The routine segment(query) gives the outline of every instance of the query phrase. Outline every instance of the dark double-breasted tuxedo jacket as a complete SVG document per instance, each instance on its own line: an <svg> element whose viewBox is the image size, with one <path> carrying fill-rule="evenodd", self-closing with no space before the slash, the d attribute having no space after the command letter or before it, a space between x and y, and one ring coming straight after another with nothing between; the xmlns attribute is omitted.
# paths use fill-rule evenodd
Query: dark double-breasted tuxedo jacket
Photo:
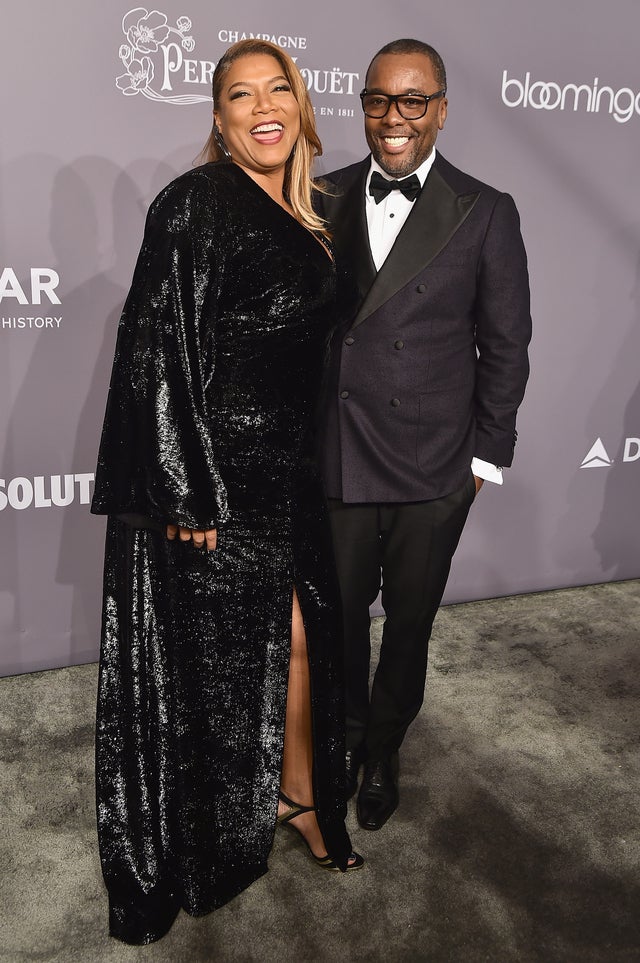
<svg viewBox="0 0 640 963"><path fill-rule="evenodd" d="M401 502L436 499L464 485L474 456L498 466L511 465L516 437L516 416L528 375L527 348L531 331L527 261L513 198L463 173L437 154L424 186L380 271L376 272L369 247L364 194L370 162L368 158L323 178L331 193L322 197L322 213L329 221L338 254L350 263L357 288L356 308L336 332L332 342L321 430L321 454L327 494L351 502Z"/></svg>

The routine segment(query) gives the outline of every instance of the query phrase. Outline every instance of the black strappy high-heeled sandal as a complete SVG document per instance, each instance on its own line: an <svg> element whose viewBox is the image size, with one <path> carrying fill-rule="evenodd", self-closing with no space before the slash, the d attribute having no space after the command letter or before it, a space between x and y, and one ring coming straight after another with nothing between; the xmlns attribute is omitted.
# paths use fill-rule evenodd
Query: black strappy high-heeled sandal
<svg viewBox="0 0 640 963"><path fill-rule="evenodd" d="M290 822L302 813L315 812L315 807L300 805L292 800L281 791L278 798L290 808L277 817L277 824L282 825L294 830L304 843L310 856L319 867L332 871L340 871L340 868L329 855L321 858L315 855L302 833ZM359 869L364 865L364 858L359 854L352 852L348 858L354 862L347 864L346 872Z"/></svg>

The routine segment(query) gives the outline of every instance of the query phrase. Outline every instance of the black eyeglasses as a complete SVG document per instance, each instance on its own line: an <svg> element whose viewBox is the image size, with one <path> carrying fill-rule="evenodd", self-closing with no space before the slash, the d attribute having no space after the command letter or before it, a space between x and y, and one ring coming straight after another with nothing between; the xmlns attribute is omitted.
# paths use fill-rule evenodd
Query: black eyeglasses
<svg viewBox="0 0 640 963"><path fill-rule="evenodd" d="M365 88L360 94L362 108L366 116L378 119L383 118L388 112L393 102L402 118L410 120L419 119L425 115L430 101L445 96L446 88L430 95L408 94L395 96L382 93L370 93Z"/></svg>

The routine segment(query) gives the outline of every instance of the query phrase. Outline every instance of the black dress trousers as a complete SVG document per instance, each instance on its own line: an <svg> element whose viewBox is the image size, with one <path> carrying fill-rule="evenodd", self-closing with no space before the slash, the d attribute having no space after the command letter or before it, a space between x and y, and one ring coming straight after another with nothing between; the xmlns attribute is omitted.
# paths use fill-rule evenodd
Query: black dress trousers
<svg viewBox="0 0 640 963"><path fill-rule="evenodd" d="M454 554L475 495L475 480L470 470L468 478L460 489L444 497L428 501L401 503L348 504L338 499L329 499L335 552L344 610L347 732L347 748L355 748L364 744L368 760L375 761L386 758L398 750L410 724L423 703L429 640L434 619L443 595ZM370 627L369 606L375 601L381 586L385 620L379 661L369 690L370 654Z"/></svg>

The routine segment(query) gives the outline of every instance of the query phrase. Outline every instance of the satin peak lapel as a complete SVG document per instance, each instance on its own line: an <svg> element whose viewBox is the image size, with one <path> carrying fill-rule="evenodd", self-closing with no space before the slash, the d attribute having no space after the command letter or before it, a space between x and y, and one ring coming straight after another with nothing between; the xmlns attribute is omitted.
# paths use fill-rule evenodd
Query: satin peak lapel
<svg viewBox="0 0 640 963"><path fill-rule="evenodd" d="M349 189L343 194L330 199L326 206L330 216L330 220L335 242L338 248L349 261L359 291L362 298L366 296L376 278L376 269L371 255L365 209L364 192L369 170L368 157L358 176Z"/></svg>
<svg viewBox="0 0 640 963"><path fill-rule="evenodd" d="M440 252L471 212L479 196L478 192L458 195L450 187L434 166L428 175L425 185L384 264L378 273L354 320L352 328L360 324L421 272Z"/></svg>

